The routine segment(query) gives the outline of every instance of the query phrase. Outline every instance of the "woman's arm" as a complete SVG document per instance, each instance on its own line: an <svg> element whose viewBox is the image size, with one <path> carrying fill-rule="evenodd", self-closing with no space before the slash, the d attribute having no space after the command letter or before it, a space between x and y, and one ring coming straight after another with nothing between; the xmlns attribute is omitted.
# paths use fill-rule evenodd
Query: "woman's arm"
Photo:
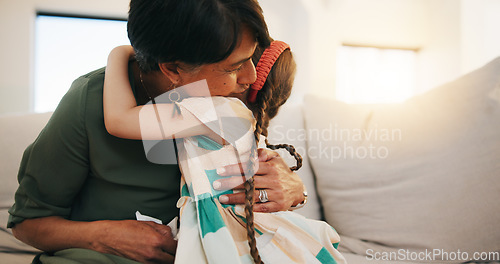
<svg viewBox="0 0 500 264"><path fill-rule="evenodd" d="M176 105L172 104L162 104L139 106L138 107L130 85L128 77L128 63L134 52L132 46L119 46L112 50L108 58L108 63L105 76L103 97L104 117L106 129L112 135L123 138L152 140L169 139L175 137L180 138L197 135L207 135L212 136L215 134L193 115L186 111L179 115L174 115ZM157 121L159 116L161 122Z"/></svg>

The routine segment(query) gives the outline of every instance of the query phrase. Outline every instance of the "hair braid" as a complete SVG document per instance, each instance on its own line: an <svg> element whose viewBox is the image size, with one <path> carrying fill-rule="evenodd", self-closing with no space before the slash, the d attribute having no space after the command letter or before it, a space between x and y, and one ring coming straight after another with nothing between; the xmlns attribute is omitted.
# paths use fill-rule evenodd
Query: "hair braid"
<svg viewBox="0 0 500 264"><path fill-rule="evenodd" d="M253 259L256 264L263 264L259 253L256 244L254 221L253 209L255 188L254 183L254 177L253 175L244 183L245 193L245 203L246 225L248 242L250 247L250 252ZM256 125L254 133L255 138L257 145L259 141L262 130L265 124L266 116L266 111L267 106L265 98L267 99L272 91L264 94L259 98L261 102L261 106L259 110L256 114ZM252 157L255 155L256 147L252 152ZM250 158L251 162L254 161ZM250 165L253 167L253 164Z"/></svg>
<svg viewBox="0 0 500 264"><path fill-rule="evenodd" d="M256 125L254 133L257 144L260 139L261 134L267 137L267 129L269 122L269 118L267 114L268 104L269 98L272 98L273 93L272 89L265 89L260 92L257 98L257 104L258 108L255 108L254 111L256 121Z"/></svg>
<svg viewBox="0 0 500 264"><path fill-rule="evenodd" d="M275 117L281 105L283 105L289 97L292 89L296 68L291 51L288 49L283 52L277 60L267 78L261 90L257 93L257 97L254 103L248 105L252 111L256 121L254 134L257 145L261 135L266 137L265 142L267 147L274 150L280 148L284 148L297 160L297 165L289 169L294 170L298 170L302 165L302 157L298 154L293 146L286 144L272 145L267 141L269 121ZM255 263L259 264L263 263L260 257L256 244L253 209L255 188L254 183L254 177L252 173L252 177L247 180L244 185L245 191L245 207L247 236L251 255ZM255 65L259 60L265 48L258 46L252 58ZM256 148L252 150L252 157L255 157ZM251 167L255 161L251 158L250 162Z"/></svg>
<svg viewBox="0 0 500 264"><path fill-rule="evenodd" d="M302 158L300 154L295 150L294 146L288 144L284 144L270 145L266 137L265 141L266 143L266 147L271 149L274 150L282 148L286 149L295 159L297 163L296 166L291 167L289 168L293 171L296 171L302 167Z"/></svg>
<svg viewBox="0 0 500 264"><path fill-rule="evenodd" d="M254 113L256 114L256 128L254 134L258 143L260 134L264 135L266 137L265 139L266 147L270 149L274 150L282 148L286 149L295 159L297 163L296 165L290 168L293 172L301 168L303 161L301 155L295 150L294 146L287 144L281 144L273 145L269 143L267 138L268 134L268 130L267 129L269 125L270 117L267 113L270 110L275 116L277 112L277 109L269 109L270 108L268 103L273 96L273 91L276 89L272 89L271 84L267 84L268 89L264 89L259 92L257 99L256 106L259 106L254 109Z"/></svg>
<svg viewBox="0 0 500 264"><path fill-rule="evenodd" d="M246 181L244 185L245 191L245 203L246 225L248 242L250 247L250 252L253 259L256 264L263 264L262 259L261 261L260 255L257 248L255 235L253 207L254 203L254 191L255 189L253 176Z"/></svg>

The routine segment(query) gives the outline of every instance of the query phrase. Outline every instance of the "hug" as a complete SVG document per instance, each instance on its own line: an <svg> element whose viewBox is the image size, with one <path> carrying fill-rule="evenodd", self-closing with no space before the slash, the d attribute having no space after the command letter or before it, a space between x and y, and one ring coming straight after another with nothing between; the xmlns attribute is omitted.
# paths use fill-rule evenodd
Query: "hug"
<svg viewBox="0 0 500 264"><path fill-rule="evenodd" d="M500 40L495 33L500 5L494 0L429 1L425 0L121 0L104 1L32 0L3 2L0 9L4 56L0 82L0 218L4 224L0 233L0 263L347 263L354 264L467 263L500 264L500 195L500 57ZM108 23L121 25L107 29Z"/></svg>
<svg viewBox="0 0 500 264"><path fill-rule="evenodd" d="M339 237L335 230L324 222L307 219L290 211L306 204L307 195L303 183L293 171L300 168L302 159L290 144L270 145L266 138L269 123L290 95L295 72L295 64L288 44L271 39L259 4L255 1L193 0L183 1L161 0L153 1L131 0L127 32L133 47L118 47L110 53L107 67L84 75L74 82L38 138L25 150L19 174L19 184L8 225L18 239L43 251L35 258L34 263L134 263L204 263L280 263L293 261L299 263L343 263L344 259L337 249ZM173 140L174 150L163 154L177 156L178 164L152 163L145 154L142 140ZM180 215L178 234L173 234L170 226L148 221L135 221L136 210L167 224ZM290 168L278 154L270 149L285 148L297 159L297 166ZM155 102L163 93L182 90L188 95L171 102ZM268 149L256 149L261 136L266 142ZM222 125L213 127L208 123L218 120ZM233 117L246 122L223 121Z"/></svg>

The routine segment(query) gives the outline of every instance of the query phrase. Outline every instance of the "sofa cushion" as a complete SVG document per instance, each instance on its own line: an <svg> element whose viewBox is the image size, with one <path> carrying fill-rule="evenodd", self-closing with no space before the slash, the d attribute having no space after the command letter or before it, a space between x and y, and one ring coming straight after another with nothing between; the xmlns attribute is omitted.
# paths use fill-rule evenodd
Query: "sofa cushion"
<svg viewBox="0 0 500 264"><path fill-rule="evenodd" d="M32 143L45 125L50 117L52 113L42 113L38 114L17 114L0 116L0 135L3 135L0 139L0 176L2 184L0 184L0 208L10 208L14 202L14 194L18 186L17 176L21 159L24 151L28 145Z"/></svg>
<svg viewBox="0 0 500 264"><path fill-rule="evenodd" d="M367 250L385 252L401 249L418 252L428 249L439 249L443 252L468 252L471 257L474 252L495 252L500 250L500 212L499 207L500 191L500 58L457 80L413 98L402 104L386 105L351 105L317 96L307 96L305 100L305 117L308 136L308 153L316 177L318 193L323 204L326 219L342 235L341 247L346 251L367 255ZM438 254L434 259L446 258L445 254ZM457 260L450 262L464 262Z"/></svg>

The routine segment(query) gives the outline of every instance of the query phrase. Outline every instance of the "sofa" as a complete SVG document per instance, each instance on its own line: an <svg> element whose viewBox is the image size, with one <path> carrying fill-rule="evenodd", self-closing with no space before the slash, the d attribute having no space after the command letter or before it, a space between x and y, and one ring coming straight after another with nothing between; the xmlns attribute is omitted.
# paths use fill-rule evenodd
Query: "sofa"
<svg viewBox="0 0 500 264"><path fill-rule="evenodd" d="M298 172L309 193L307 206L296 211L308 217L325 220L333 226L341 236L340 249L349 263L500 263L500 57L483 67L456 80L412 98L401 104L379 105L359 105L347 104L317 95L306 95L302 104L286 104L272 121L269 130L269 142L274 143L292 143L304 158L303 166ZM0 236L0 259L2 263L28 263L38 251L16 240L5 227L17 184L16 174L23 151L35 138L52 113L9 115L0 117L0 161L1 165L0 206L1 231ZM288 154L280 152L291 166L295 162Z"/></svg>

